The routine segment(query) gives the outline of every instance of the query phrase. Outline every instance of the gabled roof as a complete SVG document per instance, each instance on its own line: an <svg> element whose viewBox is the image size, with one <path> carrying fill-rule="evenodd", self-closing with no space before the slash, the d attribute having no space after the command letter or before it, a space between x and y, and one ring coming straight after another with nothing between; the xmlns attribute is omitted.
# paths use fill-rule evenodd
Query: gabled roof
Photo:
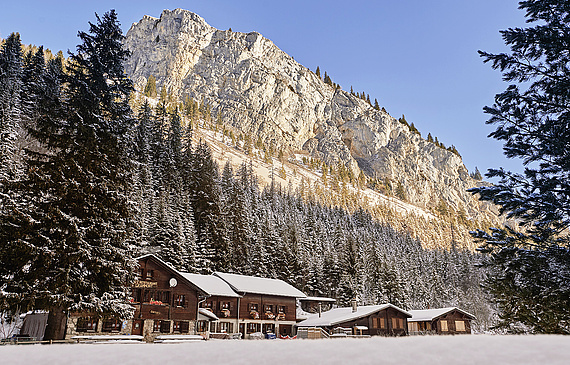
<svg viewBox="0 0 570 365"><path fill-rule="evenodd" d="M246 293L272 295L299 298L304 298L306 295L291 285L281 280L264 278L219 272L215 272L214 275L222 279L231 286L233 290L239 293Z"/></svg>
<svg viewBox="0 0 570 365"><path fill-rule="evenodd" d="M408 311L412 314L412 318L408 319L409 322L427 321L431 321L436 319L454 310L456 310L462 313L471 319L475 319L477 318L473 315L456 307L446 307L448 308L443 308L420 310L412 310Z"/></svg>
<svg viewBox="0 0 570 365"><path fill-rule="evenodd" d="M204 275L188 273L181 273L184 277L210 296L238 297L240 297L225 281L218 277L213 275Z"/></svg>
<svg viewBox="0 0 570 365"><path fill-rule="evenodd" d="M297 327L328 327L365 317L387 308L393 308L403 313L409 317L413 316L412 315L400 308L389 303L388 304L364 306L358 306L356 311L354 313L351 307L336 308L325 312L322 312L320 317L316 314L305 320L296 324Z"/></svg>
<svg viewBox="0 0 570 365"><path fill-rule="evenodd" d="M183 275L186 274L177 270L154 254L146 254L134 259L138 261L145 259L151 258L157 262L167 270L174 274L180 278L185 281L186 284L198 291L208 295L208 293L190 281Z"/></svg>

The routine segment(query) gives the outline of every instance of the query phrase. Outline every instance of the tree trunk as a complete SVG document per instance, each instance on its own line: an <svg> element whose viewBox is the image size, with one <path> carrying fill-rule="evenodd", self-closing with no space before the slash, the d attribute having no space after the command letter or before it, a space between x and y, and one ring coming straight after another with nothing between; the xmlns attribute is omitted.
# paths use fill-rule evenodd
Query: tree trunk
<svg viewBox="0 0 570 365"><path fill-rule="evenodd" d="M65 339L66 328L67 322L67 317L64 311L63 307L52 307L49 312L47 324L44 337L44 340L61 340Z"/></svg>

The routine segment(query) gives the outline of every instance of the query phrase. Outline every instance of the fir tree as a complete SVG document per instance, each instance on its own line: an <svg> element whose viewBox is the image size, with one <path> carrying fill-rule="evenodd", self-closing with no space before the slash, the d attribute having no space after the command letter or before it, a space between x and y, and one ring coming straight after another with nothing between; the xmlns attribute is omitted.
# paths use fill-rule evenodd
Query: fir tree
<svg viewBox="0 0 570 365"><path fill-rule="evenodd" d="M494 106L483 109L491 116L487 123L498 125L496 130L489 136L504 142L504 154L510 158L520 158L525 168L522 174L499 169L490 169L485 176L499 180L496 184L471 189L472 194L479 194L481 200L491 201L499 206L501 212L521 226L521 231L508 226L488 232L478 231L473 234L483 244L482 251L488 253L487 267L490 271L486 286L494 296L500 310L501 326L511 331L527 330L537 333L570 333L570 285L570 251L568 229L570 222L570 192L568 148L570 144L570 95L570 60L568 38L570 12L567 1L528 0L519 2L519 8L526 11L527 22L535 26L501 31L503 39L510 48L510 53L495 54L480 52L485 61L502 72L504 80L511 83L504 92L496 95Z"/></svg>
<svg viewBox="0 0 570 365"><path fill-rule="evenodd" d="M19 33L12 33L6 40L2 46L0 54L0 187L13 173L13 166L16 153L16 141L21 123L23 113L21 97L22 85L22 50Z"/></svg>
<svg viewBox="0 0 570 365"><path fill-rule="evenodd" d="M61 339L66 310L83 310L98 313L114 313L124 318L133 313L125 301L126 289L134 267L130 257L127 240L131 232L131 216L128 200L131 165L127 154L130 144L128 139L133 123L127 97L133 90L131 81L124 74L123 63L129 53L122 46L123 36L113 10L97 18L97 24L90 24L90 34L78 32L83 43L77 47L77 53L71 55L70 74L64 78L65 88L53 84L41 102L49 105L48 116L39 120L34 131L46 145L49 154L33 154L27 162L29 169L27 178L19 187L22 201L26 202L25 208L14 207L1 219L0 236L7 243L4 248L9 250L25 244L26 253L8 267L12 278L3 288L4 292L12 293L13 305L50 310L46 332L46 339ZM65 91L65 98L56 98L58 90Z"/></svg>

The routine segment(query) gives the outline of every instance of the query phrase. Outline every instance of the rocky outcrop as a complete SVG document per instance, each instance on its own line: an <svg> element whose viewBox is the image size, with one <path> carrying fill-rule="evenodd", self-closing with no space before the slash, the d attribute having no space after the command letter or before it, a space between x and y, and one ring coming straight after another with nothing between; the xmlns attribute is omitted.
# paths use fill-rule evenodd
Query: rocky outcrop
<svg viewBox="0 0 570 365"><path fill-rule="evenodd" d="M216 29L210 26L200 16L185 10L178 9L171 11L165 10L159 19L148 16L132 25L126 36L125 45L133 53L126 66L127 72L141 91L144 87L147 79L152 74L157 80L157 84L178 97L188 95L196 100L208 102L214 115L220 114L224 122L256 139L260 136L266 145L270 144L289 152L304 150L329 164L342 163L358 174L360 169L370 176L389 179L403 187L408 201L421 207L433 206L442 200L456 210L463 210L470 216L478 214L483 207L465 190L475 185L459 157L426 141L385 112L373 109L370 105L349 93L326 84L315 74L282 51L277 46L257 32L241 33Z"/></svg>

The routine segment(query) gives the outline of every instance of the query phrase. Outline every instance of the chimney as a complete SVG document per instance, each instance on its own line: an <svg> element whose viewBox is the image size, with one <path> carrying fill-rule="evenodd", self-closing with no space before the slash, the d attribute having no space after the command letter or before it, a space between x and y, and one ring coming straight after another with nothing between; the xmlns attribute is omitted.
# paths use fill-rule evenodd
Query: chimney
<svg viewBox="0 0 570 365"><path fill-rule="evenodd" d="M351 300L352 310L353 313L357 311L357 302L356 298L355 298Z"/></svg>
<svg viewBox="0 0 570 365"><path fill-rule="evenodd" d="M321 317L322 309L321 302L318 302L318 313L320 319Z"/></svg>

